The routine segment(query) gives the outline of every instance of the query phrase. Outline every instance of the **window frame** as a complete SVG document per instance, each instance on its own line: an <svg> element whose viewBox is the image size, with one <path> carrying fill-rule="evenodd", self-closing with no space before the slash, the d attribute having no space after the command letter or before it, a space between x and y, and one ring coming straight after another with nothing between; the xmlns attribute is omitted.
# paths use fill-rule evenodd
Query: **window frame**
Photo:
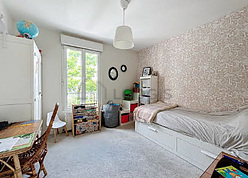
<svg viewBox="0 0 248 178"><path fill-rule="evenodd" d="M100 65L101 54L100 52L86 49L68 46L63 46L63 50L62 69L62 74L61 85L62 91L61 89L62 99L62 103L64 112L68 112L71 113L71 107L67 107L67 65L67 51L68 49L80 51L81 53L81 58L82 66L81 70L82 74L82 80L85 84L85 78L86 74L85 65L86 55L84 55L88 52L89 53L96 54L98 55L97 66L97 103L101 103L101 77L100 72L101 74ZM82 85L82 96L86 96L86 85ZM85 102L85 98L83 102L84 104Z"/></svg>

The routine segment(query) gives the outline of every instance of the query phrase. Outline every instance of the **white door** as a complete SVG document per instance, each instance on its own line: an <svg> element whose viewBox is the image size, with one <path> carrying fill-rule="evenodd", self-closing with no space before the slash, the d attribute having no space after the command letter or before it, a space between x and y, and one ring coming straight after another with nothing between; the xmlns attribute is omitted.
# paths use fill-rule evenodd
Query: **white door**
<svg viewBox="0 0 248 178"><path fill-rule="evenodd" d="M34 55L34 120L41 120L41 94L42 96L41 87L41 57L38 51L36 51Z"/></svg>

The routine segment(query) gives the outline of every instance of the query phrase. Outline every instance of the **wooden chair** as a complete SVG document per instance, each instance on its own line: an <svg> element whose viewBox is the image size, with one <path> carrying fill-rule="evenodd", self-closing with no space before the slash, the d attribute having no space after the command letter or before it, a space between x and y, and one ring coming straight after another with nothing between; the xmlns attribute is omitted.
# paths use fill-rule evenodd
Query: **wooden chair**
<svg viewBox="0 0 248 178"><path fill-rule="evenodd" d="M29 175L32 177L36 177L38 178L41 171L43 171L43 172L45 176L47 175L47 171L46 170L43 162L48 150L47 147L47 140L51 130L53 123L54 120L58 110L59 105L58 102L55 106L49 125L45 133L39 138L35 141L31 149L28 151L19 155L20 164L21 164L22 173L25 174ZM39 163L40 167L38 172L37 174L34 165L35 163ZM13 165L13 160L11 160L9 164L12 165Z"/></svg>

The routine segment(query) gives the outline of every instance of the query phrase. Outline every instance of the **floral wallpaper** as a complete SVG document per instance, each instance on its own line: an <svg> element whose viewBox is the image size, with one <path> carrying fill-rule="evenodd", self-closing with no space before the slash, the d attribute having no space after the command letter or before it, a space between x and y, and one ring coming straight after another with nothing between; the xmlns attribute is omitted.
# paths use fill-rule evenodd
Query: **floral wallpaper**
<svg viewBox="0 0 248 178"><path fill-rule="evenodd" d="M233 110L241 106L248 105L248 6L241 10L201 26L190 31L162 42L151 47L144 49L139 52L139 61L137 75L141 76L143 67L151 66L153 70L158 72L159 78L159 99L165 102L175 103L181 106L193 109L210 112Z"/></svg>

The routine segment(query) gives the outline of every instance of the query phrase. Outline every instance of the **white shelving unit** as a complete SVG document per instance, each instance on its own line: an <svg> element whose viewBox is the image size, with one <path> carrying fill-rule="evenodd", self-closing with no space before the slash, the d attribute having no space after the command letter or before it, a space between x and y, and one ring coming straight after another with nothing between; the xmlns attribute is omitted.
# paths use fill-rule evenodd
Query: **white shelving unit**
<svg viewBox="0 0 248 178"><path fill-rule="evenodd" d="M134 108L138 106L138 101L136 100L127 101L129 100L123 100L122 103L123 108L120 112L120 116L119 115L120 122L119 120L120 125L125 125L131 122L133 122L133 112ZM121 116L124 114L129 114L128 122L124 123L122 123L122 118ZM136 106L133 106L134 105Z"/></svg>
<svg viewBox="0 0 248 178"><path fill-rule="evenodd" d="M158 101L158 76L150 75L151 76L140 77L140 103L141 105L146 104L150 104L154 103Z"/></svg>

